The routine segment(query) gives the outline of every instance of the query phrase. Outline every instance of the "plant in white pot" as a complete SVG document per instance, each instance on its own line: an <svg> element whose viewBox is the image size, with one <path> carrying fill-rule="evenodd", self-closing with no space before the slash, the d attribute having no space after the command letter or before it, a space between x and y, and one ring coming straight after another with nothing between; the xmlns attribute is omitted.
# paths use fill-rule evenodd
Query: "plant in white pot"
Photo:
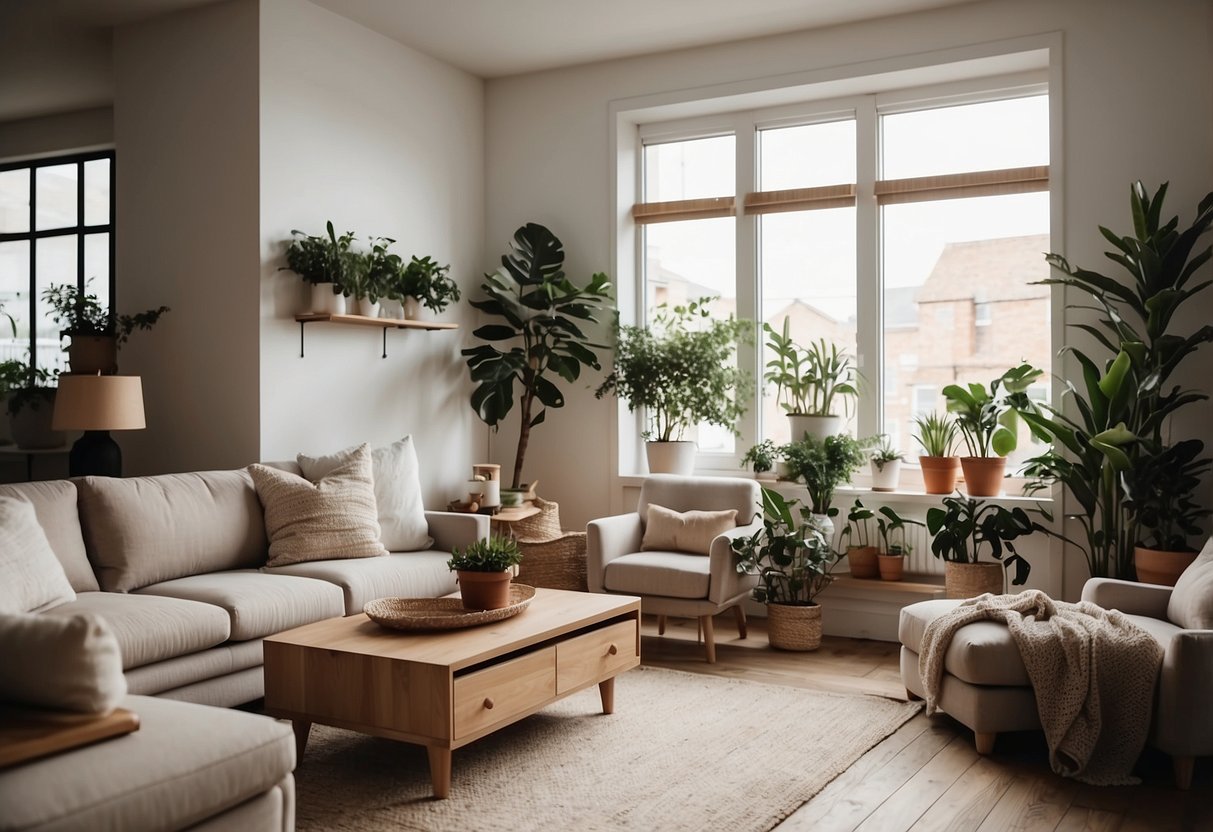
<svg viewBox="0 0 1213 832"><path fill-rule="evenodd" d="M762 491L763 527L751 535L735 538L730 545L738 557L737 572L758 577L758 582L752 591L753 600L767 605L769 641L772 647L787 650L810 651L820 648L822 634L821 609L814 599L833 580L831 572L838 559L827 538L808 507L802 506L794 512L797 501L790 501L774 490L764 487Z"/></svg>
<svg viewBox="0 0 1213 832"><path fill-rule="evenodd" d="M447 565L450 570L457 572L463 606L470 610L486 610L501 609L509 605L509 589L513 573L512 568L521 562L523 555L516 542L511 538L495 535L485 540L478 540L461 549L454 548Z"/></svg>
<svg viewBox="0 0 1213 832"><path fill-rule="evenodd" d="M741 459L742 466L749 465L754 472L756 479L763 480L770 480L776 478L775 468L783 458L782 449L769 439L765 439L751 447Z"/></svg>
<svg viewBox="0 0 1213 832"><path fill-rule="evenodd" d="M650 473L693 474L696 444L683 438L687 430L702 423L722 427L736 433L736 422L745 412L752 389L752 375L736 366L736 347L752 338L752 325L747 321L712 317L709 305L712 298L700 298L685 305L656 307L651 326L618 325L613 371L597 389L596 396L614 395L625 400L630 411L644 409L651 427L645 434Z"/></svg>
<svg viewBox="0 0 1213 832"><path fill-rule="evenodd" d="M897 490L899 483L901 465L903 458L902 453L893 447L889 438L883 434L878 437L879 441L871 454L870 459L872 482L872 490L880 492L891 492Z"/></svg>
<svg viewBox="0 0 1213 832"><path fill-rule="evenodd" d="M406 319L424 320L442 312L452 303L460 300L462 294L457 284L449 275L450 265L441 265L429 256L422 258L413 256L404 270L398 296L402 302Z"/></svg>
<svg viewBox="0 0 1213 832"><path fill-rule="evenodd" d="M762 326L767 335L767 347L774 357L766 363L765 381L776 386L776 396L789 418L792 440L799 440L806 432L820 439L841 432L843 417L834 412L836 399L846 408L857 394L854 365L849 355L821 338L805 349L796 344L790 333L790 319L785 317L781 331L777 332L768 322Z"/></svg>
<svg viewBox="0 0 1213 832"><path fill-rule="evenodd" d="M337 236L330 220L326 225L327 236L308 235L298 230L292 230L293 239L289 244L286 252L287 266L279 269L293 271L312 287L311 310L315 313L344 314L346 310L345 298L346 292L345 285L351 272L360 268L362 256L353 250L354 236L352 232Z"/></svg>
<svg viewBox="0 0 1213 832"><path fill-rule="evenodd" d="M865 461L867 444L845 434L839 434L819 439L808 433L801 440L785 445L785 457L794 472L803 480L808 491L811 509L831 537L834 529L833 519L839 512L832 504L835 489L848 482Z"/></svg>

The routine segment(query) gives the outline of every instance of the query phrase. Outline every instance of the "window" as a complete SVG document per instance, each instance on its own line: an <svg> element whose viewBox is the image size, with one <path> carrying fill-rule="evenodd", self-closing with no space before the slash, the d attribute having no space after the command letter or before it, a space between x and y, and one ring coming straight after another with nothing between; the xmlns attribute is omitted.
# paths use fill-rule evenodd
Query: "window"
<svg viewBox="0 0 1213 832"><path fill-rule="evenodd" d="M720 311L782 327L785 317L798 344L824 339L851 355L859 372L860 398L848 416L847 430L860 435L884 433L910 458L918 452L912 438L914 414L945 407L939 391L950 382L987 382L1021 361L1052 369L1049 288L1032 284L1049 276L1042 253L1049 250L1049 97L1042 81L1017 78L1000 87L911 90L677 122L640 125L642 200L633 206L643 275L641 319L659 302L714 294ZM758 393L740 429L740 448L763 438L786 442L791 431L771 388ZM732 440L700 435L700 467L732 468L736 461L704 454L737 454ZM768 360L760 337L758 349L738 359L758 375Z"/></svg>
<svg viewBox="0 0 1213 832"><path fill-rule="evenodd" d="M102 305L108 307L113 292L114 228L114 153L102 152L0 165L0 302L16 322L16 335L0 320L0 360L29 358L36 368L62 369L61 335L40 295L51 284L74 283L97 295Z"/></svg>

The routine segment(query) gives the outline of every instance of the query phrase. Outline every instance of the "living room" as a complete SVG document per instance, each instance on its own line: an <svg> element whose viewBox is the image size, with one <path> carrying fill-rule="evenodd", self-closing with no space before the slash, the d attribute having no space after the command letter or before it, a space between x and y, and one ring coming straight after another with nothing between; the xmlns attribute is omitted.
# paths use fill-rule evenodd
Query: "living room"
<svg viewBox="0 0 1213 832"><path fill-rule="evenodd" d="M140 376L146 428L117 432L124 477L227 470L361 445L382 449L411 434L424 509L437 512L467 498L474 464L500 464L503 482L512 476L520 427L515 406L494 432L469 404L475 387L462 351L484 342L472 334L491 317L472 306L520 227L533 222L550 229L565 246L564 273L580 287L601 271L611 280L611 297L590 340L611 344L610 312L624 325L650 322L656 282L641 232L663 226L636 221L634 207L686 197L643 194L645 146L715 136L748 117L761 130L805 124L803 113L860 112L853 193L859 225L842 318L868 388L857 396L850 428L857 437L892 432L877 394L890 383L879 245L861 215L879 211L874 193L878 113L906 112L912 97L971 102L1012 89L1042 102L1035 139L1044 162L1010 156L992 168L1048 165L1044 178L1018 192L1038 200L1037 225L966 239L1045 236L1034 266L1049 276L1043 253L1056 251L1073 264L1115 275L1099 225L1130 235L1129 186L1140 179L1151 194L1168 182L1163 219L1178 214L1184 228L1213 182L1213 10L1205 0L1021 1L874 0L865 3L643 4L230 0L67 1L10 5L0 39L0 161L7 165L86 152L113 152L113 293L119 312L170 307L153 331L136 333L120 351L121 373ZM856 818L844 819L833 791L896 757L903 726L816 787L799 822L812 828L927 828L962 791L1031 789L1019 813L993 799L965 828L1066 828L1075 823L1198 829L1213 773L1199 751L1189 792L1175 791L1166 754L1147 750L1144 786L1069 789L1058 814L1030 812L1038 793L1073 785L1052 772L1040 733L998 740L1004 756L964 758L980 729L920 714L908 723L940 746L928 755L958 789L926 789L935 769L914 768ZM750 638L733 638L730 613L717 620L718 664L707 665L695 621L671 613L664 638L651 614L639 621L641 664L790 685L904 696L896 655L900 607L932 595L885 594L841 581L822 596L827 646L815 655L767 651L762 605L749 600ZM593 521L635 511L646 477L643 417L623 400L593 395L613 366L605 348L600 372L587 367L531 434L521 478L559 506L559 526L580 533ZM327 223L365 238L392 237L394 251L447 264L463 295L437 316L454 331L298 322L311 309L309 287L284 265L293 230L322 236ZM1044 384L1054 404L1082 372L1061 350L1095 343L1073 328L1090 297L1055 285L1042 297L1033 323L1047 338ZM1021 586L1069 603L1080 600L1091 571L1081 548L1041 533L1018 543L1032 570ZM760 389L718 452L700 452L695 475L751 478L740 458L770 433ZM727 309L741 319L773 322L751 264L760 257L742 229L725 252L737 265ZM871 491L864 472L839 494L840 528L855 497L917 518L940 500L923 496L914 464L904 465L902 490L882 498ZM67 454L0 456L4 482L66 478ZM362 815L354 829L413 823L418 829L493 823L425 808L426 814ZM1049 506L1055 517L1080 510L1061 486L1027 501L1010 479L1000 506ZM1169 424L1174 438L1206 436L1211 406L1206 399L1184 407ZM1190 357L1172 383L1208 393L1209 347ZM297 795L299 828L326 828L306 802L347 783L315 780ZM924 534L906 568L942 585L943 571ZM635 814L632 828L717 827L717 822ZM58 278L22 261L21 304ZM741 194L759 190L739 163L729 223L750 219ZM1208 297L1197 297L1176 320L1177 331L1190 332L1207 322ZM737 822L741 828L773 828L788 812L782 809ZM670 269L695 286L717 284L685 267ZM1201 508L1213 505L1207 474L1194 494ZM628 674L619 682L618 715L628 712ZM784 482L777 491L805 501L805 489ZM455 752L452 796L459 798L460 751ZM918 455L904 435L897 447L911 463ZM395 760L379 745L360 759ZM760 349L740 352L761 373ZM425 755L412 763L429 786Z"/></svg>

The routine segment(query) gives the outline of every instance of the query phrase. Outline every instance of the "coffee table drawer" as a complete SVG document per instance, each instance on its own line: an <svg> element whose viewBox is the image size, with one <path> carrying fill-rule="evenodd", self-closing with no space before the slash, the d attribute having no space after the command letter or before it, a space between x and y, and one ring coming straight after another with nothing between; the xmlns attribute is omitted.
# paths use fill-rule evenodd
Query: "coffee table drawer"
<svg viewBox="0 0 1213 832"><path fill-rule="evenodd" d="M556 647L551 646L455 679L453 691L454 709L454 737L458 739L491 727L552 699L555 695Z"/></svg>
<svg viewBox="0 0 1213 832"><path fill-rule="evenodd" d="M638 663L637 636L637 624L634 619L610 625L556 644L557 692L561 694L569 690L598 681L623 669L631 667Z"/></svg>

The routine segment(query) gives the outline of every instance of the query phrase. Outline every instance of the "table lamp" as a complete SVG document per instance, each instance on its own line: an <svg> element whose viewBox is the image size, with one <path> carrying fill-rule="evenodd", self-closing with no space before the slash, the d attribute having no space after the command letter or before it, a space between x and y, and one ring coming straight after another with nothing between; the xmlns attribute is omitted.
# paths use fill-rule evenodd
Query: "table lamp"
<svg viewBox="0 0 1213 832"><path fill-rule="evenodd" d="M85 432L73 445L69 455L69 476L92 476L121 477L121 450L108 433L112 430L142 429L146 427L143 404L141 376L61 374L59 380L52 421L53 430L81 430Z"/></svg>

